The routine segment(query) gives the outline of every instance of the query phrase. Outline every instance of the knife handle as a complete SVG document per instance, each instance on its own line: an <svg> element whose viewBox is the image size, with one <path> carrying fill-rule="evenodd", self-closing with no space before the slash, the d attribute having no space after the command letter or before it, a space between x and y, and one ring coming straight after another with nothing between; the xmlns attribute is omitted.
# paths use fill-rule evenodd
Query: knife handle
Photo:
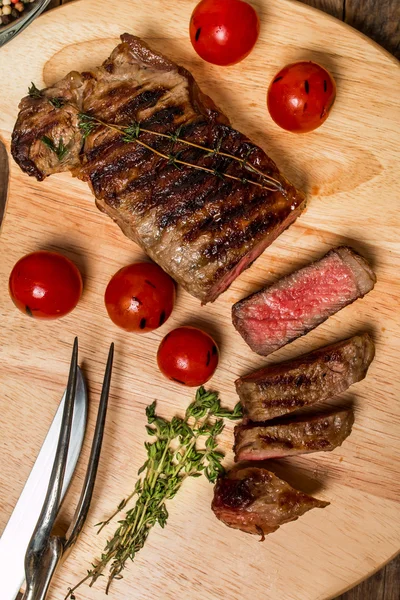
<svg viewBox="0 0 400 600"><path fill-rule="evenodd" d="M26 583L26 589L22 600L45 600L50 583L57 566L61 559L64 547L62 537L51 536L43 552L39 553L34 551L27 553L25 561Z"/></svg>

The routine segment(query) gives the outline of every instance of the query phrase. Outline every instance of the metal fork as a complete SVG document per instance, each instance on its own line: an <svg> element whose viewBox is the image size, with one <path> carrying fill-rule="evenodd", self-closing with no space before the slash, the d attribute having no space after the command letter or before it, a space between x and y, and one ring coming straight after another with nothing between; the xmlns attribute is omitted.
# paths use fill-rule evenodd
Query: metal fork
<svg viewBox="0 0 400 600"><path fill-rule="evenodd" d="M22 600L44 600L46 596L52 578L61 559L76 541L86 519L92 497L102 444L108 401L113 360L114 344L111 343L102 389L95 430L88 466L82 492L72 521L65 536L55 536L51 533L59 510L61 494L68 452L74 406L77 376L78 341L75 337L69 375L65 403L57 448L48 490L40 516L26 552L25 560L26 590Z"/></svg>

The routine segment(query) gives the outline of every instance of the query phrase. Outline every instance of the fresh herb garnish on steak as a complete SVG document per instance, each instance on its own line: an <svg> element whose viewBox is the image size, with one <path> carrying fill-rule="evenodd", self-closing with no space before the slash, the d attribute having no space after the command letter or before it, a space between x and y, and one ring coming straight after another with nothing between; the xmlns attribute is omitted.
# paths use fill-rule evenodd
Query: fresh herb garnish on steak
<svg viewBox="0 0 400 600"><path fill-rule="evenodd" d="M156 154L160 157L168 160L168 164L172 164L179 168L180 165L211 173L221 179L226 178L243 183L244 185L249 184L271 191L283 191L279 181L267 175L249 163L248 159L252 149L248 151L247 155L244 159L220 150L222 142L222 138L217 141L215 148L211 148L191 142L179 136L180 126L176 132L170 134L166 134L141 127L139 122L134 122L130 125L125 127L120 127L110 123L105 122L92 115L86 114L81 112L79 115L79 126L85 139L100 125L121 133L124 143L136 143ZM258 175L265 180L265 183L250 180L244 177L238 177L214 168L209 168L180 159L179 157L182 152L166 154L147 144L139 139L140 133L148 134L165 138L174 143L178 142L201 150L207 153L206 156L221 156L240 163L241 167L250 171Z"/></svg>
<svg viewBox="0 0 400 600"><path fill-rule="evenodd" d="M224 428L223 418L234 420L242 418L240 403L231 411L222 407L217 393L208 391L202 387L197 390L195 399L188 407L184 418L174 416L170 421L157 415L155 402L146 408L148 424L146 428L149 435L155 437L154 441L145 443L148 458L137 473L145 475L137 481L132 493L120 503L113 515L105 521L98 524L101 530L122 510L126 507L133 497L137 496L135 506L128 511L112 537L108 542L100 559L93 564L86 577L70 589L66 597L71 599L76 589L86 581L90 580L90 586L109 568L106 594L113 580L120 578L128 560L134 560L136 553L143 547L152 528L157 523L164 528L168 518L166 501L173 498L187 477L198 477L204 474L211 483L215 482L219 476L225 474L221 462L224 456L218 449L218 437Z"/></svg>
<svg viewBox="0 0 400 600"><path fill-rule="evenodd" d="M53 107L58 109L65 105L65 101L61 98L54 97L52 98L48 98L49 102L51 103Z"/></svg>
<svg viewBox="0 0 400 600"><path fill-rule="evenodd" d="M28 89L28 95L32 98L40 98L42 97L42 93L36 86L33 82L31 82L31 86Z"/></svg>
<svg viewBox="0 0 400 600"><path fill-rule="evenodd" d="M251 153L251 148L244 159L229 153L221 151L222 139L217 140L215 147L211 148L191 142L179 136L181 130L179 126L175 133L167 134L141 127L139 123L134 121L128 126L120 127L97 118L96 116L80 112L78 116L79 120L79 127L85 140L99 125L121 133L124 143L136 143L162 158L167 159L168 163L177 167L184 166L207 172L221 179L225 178L240 182L244 185L249 184L271 191L283 191L281 183L277 180L264 173L249 163L248 159ZM216 168L209 168L179 159L181 152L166 154L138 139L141 132L147 134L165 138L174 143L178 142L206 152L206 156L221 156L240 163L241 167L258 175L265 181L262 183L243 177L234 176ZM51 97L46 99L56 108L61 108L66 104L62 98ZM41 93L32 82L35 89L34 96L29 93L32 97L41 97ZM35 95L38 91L39 96Z"/></svg>
<svg viewBox="0 0 400 600"><path fill-rule="evenodd" d="M53 152L57 155L59 161L63 161L62 160L66 155L68 151L68 149L61 138L59 139L58 146L55 145L54 141L49 138L48 136L44 136L40 139L45 145L47 147Z"/></svg>
<svg viewBox="0 0 400 600"><path fill-rule="evenodd" d="M305 206L305 196L284 178L275 164L260 147L230 125L229 119L199 87L190 72L154 50L137 37L124 33L120 43L102 65L81 73L74 71L50 87L42 90L39 98L23 97L12 136L11 153L23 171L40 180L55 173L66 171L88 183L96 199L96 205L116 222L125 234L136 243L177 282L203 303L212 302L299 216ZM47 151L39 141L43 133L56 142L61 137L68 146L68 155L60 163L53 151ZM55 100L65 102L59 109L54 107Z"/></svg>

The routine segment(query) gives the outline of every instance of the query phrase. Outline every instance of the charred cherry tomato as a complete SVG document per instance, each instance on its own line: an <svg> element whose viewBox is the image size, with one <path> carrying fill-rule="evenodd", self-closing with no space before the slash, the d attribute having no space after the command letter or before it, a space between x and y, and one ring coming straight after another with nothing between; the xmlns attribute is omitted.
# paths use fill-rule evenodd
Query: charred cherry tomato
<svg viewBox="0 0 400 600"><path fill-rule="evenodd" d="M23 257L16 263L10 275L9 282L9 291L14 304L23 312L32 317L43 319L53 319L64 316L74 309L80 298L82 291L82 277L77 267L67 258L59 253L46 251L37 251Z"/></svg>
<svg viewBox="0 0 400 600"><path fill-rule="evenodd" d="M242 60L251 52L258 38L260 25L258 16L253 7L241 0L202 0L195 8L192 14L190 22L190 36L193 47L200 57L213 64L224 66L235 64Z"/></svg>
<svg viewBox="0 0 400 600"><path fill-rule="evenodd" d="M105 305L111 320L117 325L127 331L132 332L146 333L160 327L169 317L173 308L175 297L175 285L173 281L160 267L153 263L135 263L121 269L113 276L108 285L105 294Z"/></svg>
<svg viewBox="0 0 400 600"><path fill-rule="evenodd" d="M163 338L158 350L157 357L158 365L161 371L167 378L187 386L199 386L203 384L211 378L217 368L219 357L218 347L210 335L199 329L192 327L181 327L172 331Z"/></svg>
<svg viewBox="0 0 400 600"><path fill-rule="evenodd" d="M268 89L267 102L270 114L275 123L284 129L293 132L309 132L319 127L327 118L335 99L336 91L335 82L330 73L321 66L312 62L297 62L286 66L274 77Z"/></svg>

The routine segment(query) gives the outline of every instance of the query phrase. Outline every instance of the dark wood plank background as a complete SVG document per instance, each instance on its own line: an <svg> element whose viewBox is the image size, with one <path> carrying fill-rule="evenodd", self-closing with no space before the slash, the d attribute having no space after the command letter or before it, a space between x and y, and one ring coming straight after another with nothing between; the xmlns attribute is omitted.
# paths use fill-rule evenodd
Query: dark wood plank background
<svg viewBox="0 0 400 600"><path fill-rule="evenodd" d="M309 5L327 12L350 25L358 29L373 39L400 60L400 0L299 0ZM400 600L400 555L373 576L348 592L340 596L335 600ZM48 8L50 9L72 0L52 0Z"/></svg>
<svg viewBox="0 0 400 600"><path fill-rule="evenodd" d="M400 0L301 0L306 4L321 9L342 20L348 24L358 29L370 37L398 58L400 58ZM396 600L400 600L400 593L396 596Z"/></svg>

